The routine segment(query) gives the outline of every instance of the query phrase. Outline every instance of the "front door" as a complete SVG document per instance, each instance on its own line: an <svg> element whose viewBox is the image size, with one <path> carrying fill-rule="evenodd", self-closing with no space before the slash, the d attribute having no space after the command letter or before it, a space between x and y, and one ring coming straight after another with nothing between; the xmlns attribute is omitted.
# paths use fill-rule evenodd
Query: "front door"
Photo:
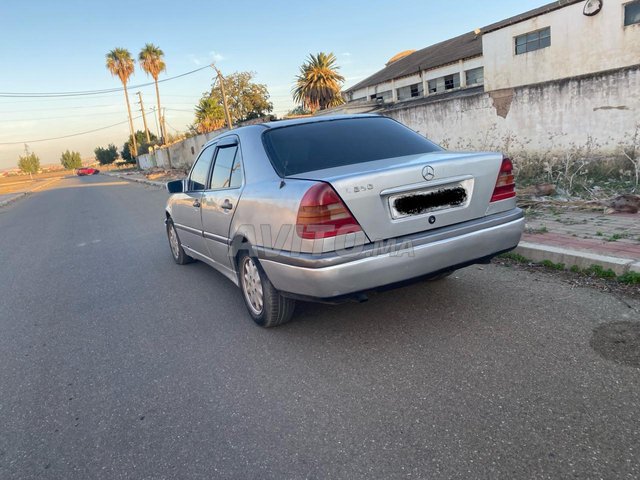
<svg viewBox="0 0 640 480"><path fill-rule="evenodd" d="M230 242L229 235L231 221L239 200L243 182L242 162L240 148L235 138L229 140L225 139L221 141L216 151L209 189L203 193L201 204L204 241L208 249L210 257L218 264L227 269L233 269L232 261L229 256L229 246Z"/></svg>
<svg viewBox="0 0 640 480"><path fill-rule="evenodd" d="M172 212L172 218L180 239L181 243L187 252L192 251L208 257L207 249L203 237L202 228L201 209L203 193L206 188L211 167L214 150L214 146L209 146L202 151L193 166L189 176L185 182L185 191L175 196Z"/></svg>

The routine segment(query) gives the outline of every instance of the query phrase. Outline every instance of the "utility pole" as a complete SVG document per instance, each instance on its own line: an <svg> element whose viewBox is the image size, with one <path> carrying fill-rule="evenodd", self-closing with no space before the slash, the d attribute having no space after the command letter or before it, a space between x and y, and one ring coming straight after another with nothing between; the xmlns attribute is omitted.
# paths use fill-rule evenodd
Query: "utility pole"
<svg viewBox="0 0 640 480"><path fill-rule="evenodd" d="M214 68L217 73L218 79L220 85L224 108L225 112L226 121L229 131L233 128L229 111L227 101L226 94L224 86L224 78L221 73L213 63L211 68Z"/></svg>
<svg viewBox="0 0 640 480"><path fill-rule="evenodd" d="M146 135L147 143L150 144L151 142L149 130L147 126L146 118L141 92L139 91L138 90L137 94L139 98L139 102L143 120L144 127Z"/></svg>
<svg viewBox="0 0 640 480"><path fill-rule="evenodd" d="M158 117L156 114L156 107L151 107L151 111L153 114L154 120L155 118L156 129L159 133L161 138L161 140L164 144L164 138L162 133L159 127L158 121Z"/></svg>
<svg viewBox="0 0 640 480"><path fill-rule="evenodd" d="M126 102L127 106L131 136L132 143L130 152L133 158L137 158L137 144L135 134L131 112L128 94L126 84L124 84L123 87Z"/></svg>
<svg viewBox="0 0 640 480"><path fill-rule="evenodd" d="M162 107L162 113L159 113L160 117L161 127L162 125L164 137L163 138L164 145L168 144L167 143L167 139L166 135L167 135L165 119L166 109L165 107ZM169 151L167 151L167 155L168 165L169 169L173 168L171 162L171 157L169 153Z"/></svg>

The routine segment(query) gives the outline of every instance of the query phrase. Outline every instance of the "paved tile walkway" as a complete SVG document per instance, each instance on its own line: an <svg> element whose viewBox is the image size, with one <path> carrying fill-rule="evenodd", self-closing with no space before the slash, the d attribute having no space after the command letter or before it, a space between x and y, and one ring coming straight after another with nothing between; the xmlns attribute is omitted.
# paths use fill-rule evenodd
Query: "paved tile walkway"
<svg viewBox="0 0 640 480"><path fill-rule="evenodd" d="M636 259L640 260L640 214L611 214L607 215L597 212L582 212L557 210L536 210L527 214L524 241L562 247L574 250L581 250L616 257Z"/></svg>

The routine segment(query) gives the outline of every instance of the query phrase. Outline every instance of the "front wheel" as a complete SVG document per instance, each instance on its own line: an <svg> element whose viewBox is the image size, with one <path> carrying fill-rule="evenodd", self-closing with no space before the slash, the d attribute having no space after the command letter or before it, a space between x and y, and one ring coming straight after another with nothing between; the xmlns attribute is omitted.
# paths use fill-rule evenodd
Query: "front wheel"
<svg viewBox="0 0 640 480"><path fill-rule="evenodd" d="M283 296L271 283L256 258L252 257L247 253L243 253L238 261L240 286L242 290L245 304L253 320L259 325L266 328L278 326L291 320L295 306L295 300Z"/></svg>
<svg viewBox="0 0 640 480"><path fill-rule="evenodd" d="M194 261L193 258L186 254L181 244L175 227L172 220L168 219L166 223L168 239L172 255L176 263L182 265L190 263Z"/></svg>

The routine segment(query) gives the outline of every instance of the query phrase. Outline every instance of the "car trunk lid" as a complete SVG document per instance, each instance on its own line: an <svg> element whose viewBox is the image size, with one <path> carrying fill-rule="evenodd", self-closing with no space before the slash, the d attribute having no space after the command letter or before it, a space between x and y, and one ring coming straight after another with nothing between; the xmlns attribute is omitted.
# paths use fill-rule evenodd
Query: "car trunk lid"
<svg viewBox="0 0 640 480"><path fill-rule="evenodd" d="M485 215L502 161L502 155L497 153L473 153L433 152L342 166L292 175L288 177L329 183L342 199L371 241L387 239L471 220Z"/></svg>

